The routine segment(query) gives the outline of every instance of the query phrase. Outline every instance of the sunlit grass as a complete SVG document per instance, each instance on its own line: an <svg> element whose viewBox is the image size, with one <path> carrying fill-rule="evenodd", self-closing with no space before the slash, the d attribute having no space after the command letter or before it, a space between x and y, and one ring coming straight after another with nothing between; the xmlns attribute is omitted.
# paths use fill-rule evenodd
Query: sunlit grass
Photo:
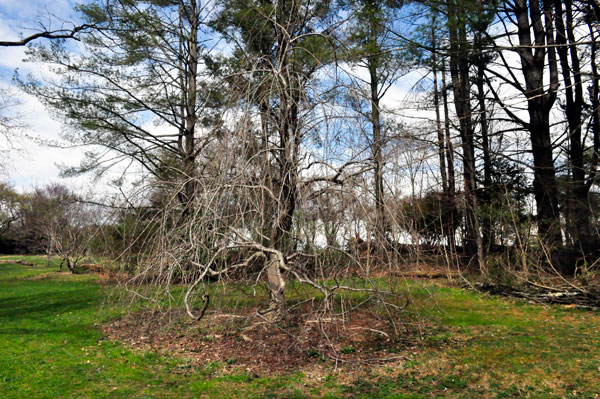
<svg viewBox="0 0 600 399"><path fill-rule="evenodd" d="M93 275L75 275L59 270L55 259L48 268L44 257L27 257L36 267L0 263L0 398L264 398L350 397L363 398L509 398L597 398L600 390L600 314L559 307L544 307L485 295L428 281L397 280L392 283L394 291L406 294L410 301L403 317L407 320L418 318L428 330L415 343L399 354L404 359L386 365L337 374L332 364L321 379L306 376L300 372L266 376L227 371L225 364L195 364L184 357L145 351L132 351L119 343L106 340L98 326L124 314L123 302L113 302L115 288L99 285ZM234 286L212 283L204 287L212 296L211 310L244 310L259 307L267 297L266 290L253 284ZM290 283L290 304L320 293ZM344 293L346 301L361 301L366 293ZM389 282L380 281L375 284L389 287Z"/></svg>

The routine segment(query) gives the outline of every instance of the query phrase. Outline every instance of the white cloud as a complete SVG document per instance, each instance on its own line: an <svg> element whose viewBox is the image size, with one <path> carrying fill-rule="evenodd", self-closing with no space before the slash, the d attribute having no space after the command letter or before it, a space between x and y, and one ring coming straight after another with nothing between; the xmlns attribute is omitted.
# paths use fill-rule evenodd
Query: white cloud
<svg viewBox="0 0 600 399"><path fill-rule="evenodd" d="M85 187L91 179L88 175L75 178L61 179L58 164L78 165L84 156L82 148L70 149L54 148L39 143L60 140L62 124L52 118L37 98L12 89L10 94L17 97L20 105L13 110L25 127L12 133L17 137L10 137L14 148L7 152L7 170L8 178L19 191L25 191L35 186L47 184L53 181L59 181L78 187ZM34 29L44 27L52 29L71 26L66 22L70 19L75 2L67 0L37 1L31 0L26 1L0 0L0 40L17 40L21 37L34 33ZM47 77L53 75L43 63L24 63L26 47L6 47L0 49L0 88L5 89L10 87L14 70L18 68L21 75L30 74L39 77Z"/></svg>

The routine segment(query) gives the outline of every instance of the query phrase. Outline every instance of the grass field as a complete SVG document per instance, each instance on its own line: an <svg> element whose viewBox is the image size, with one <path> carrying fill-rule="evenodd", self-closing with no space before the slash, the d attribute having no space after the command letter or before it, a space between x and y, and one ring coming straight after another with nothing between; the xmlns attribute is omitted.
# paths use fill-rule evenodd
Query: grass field
<svg viewBox="0 0 600 399"><path fill-rule="evenodd" d="M43 259L30 257L39 266L0 264L0 398L299 398L320 397L339 398L600 398L600 314L556 307L541 307L482 295L469 291L426 283L413 283L413 302L409 311L420 315L430 330L418 348L402 353L403 361L342 374L331 371L318 378L301 371L268 376L229 370L224 363L192 364L188 359L149 351L135 351L104 337L99 326L119 316L123 311L119 306L106 302L105 287L98 285L93 275L70 275L59 271L56 265L47 268Z"/></svg>

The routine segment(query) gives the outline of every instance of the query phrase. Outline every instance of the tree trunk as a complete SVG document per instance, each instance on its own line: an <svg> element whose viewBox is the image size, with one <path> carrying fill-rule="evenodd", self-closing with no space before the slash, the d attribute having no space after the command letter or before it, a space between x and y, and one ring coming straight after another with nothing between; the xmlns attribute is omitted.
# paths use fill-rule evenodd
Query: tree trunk
<svg viewBox="0 0 600 399"><path fill-rule="evenodd" d="M377 42L378 36L377 32L379 28L377 17L373 14L370 18L370 33L368 39L368 43L370 51L367 62L370 76L370 94L371 114L372 134L372 152L374 172L374 182L376 218L375 225L375 237L378 250L385 248L386 242L386 236L388 229L385 211L384 194L383 163L383 157L382 153L383 145L380 110L379 77L380 56Z"/></svg>
<svg viewBox="0 0 600 399"><path fill-rule="evenodd" d="M593 138L592 157L589 168L589 174L586 183L588 187L588 193L597 176L597 169L600 158L600 75L596 61L598 49L598 44L596 40L595 28L591 22L587 22L590 33L591 43L591 63L592 80L590 93L592 114L591 117L591 129ZM597 248L598 239L596 230L592 228L591 240L591 244ZM588 216L591 218L597 216L593 215Z"/></svg>
<svg viewBox="0 0 600 399"><path fill-rule="evenodd" d="M298 105L300 101L300 81L288 59L290 43L288 34L290 29L285 32L281 32L279 38L280 48L285 49L279 56L282 86L279 96L279 108L277 129L279 137L279 146L277 160L279 167L278 176L276 180L278 199L275 205L276 213L271 231L270 247L281 253L284 258L294 247L291 236L298 189L297 184L300 138L298 114ZM282 260L275 256L271 255L267 267L267 277L271 298L271 302L269 308L273 310L272 317L277 318L281 317L285 310L285 281L282 276ZM287 10L283 5L280 11L284 17L295 12L297 5L290 4L291 10ZM287 19L280 17L282 22Z"/></svg>
<svg viewBox="0 0 600 399"><path fill-rule="evenodd" d="M459 122L459 127L462 145L463 158L465 197L466 206L465 213L466 225L465 248L467 254L472 257L476 257L480 272L485 272L479 220L477 214L477 199L475 195L476 186L475 171L475 160L473 134L472 112L470 96L469 62L468 57L467 37L465 21L462 17L466 12L463 0L452 0L448 3L448 24L450 43L450 70L453 86L455 108Z"/></svg>
<svg viewBox="0 0 600 399"><path fill-rule="evenodd" d="M434 106L436 118L436 127L438 144L440 172L442 183L442 189L445 195L448 195L448 181L446 167L446 149L442 125L440 107L440 98L438 80L437 51L437 43L435 31L435 18L432 18L431 40L432 46L432 60L431 58L434 91L433 93L434 97Z"/></svg>
<svg viewBox="0 0 600 399"><path fill-rule="evenodd" d="M448 171L447 175L448 183L448 205L450 208L450 219L448 225L448 242L452 255L456 254L456 241L455 237L456 227L456 222L454 218L456 211L456 188L454 164L454 149L451 136L448 97L448 89L446 81L446 71L445 62L442 62L442 95L444 115L444 127L446 150L447 165Z"/></svg>
<svg viewBox="0 0 600 399"><path fill-rule="evenodd" d="M52 249L52 241L51 239L50 243L47 248L46 253L46 267L50 267L51 263ZM61 270L62 268L62 263L61 261L60 268Z"/></svg>
<svg viewBox="0 0 600 399"><path fill-rule="evenodd" d="M481 194L481 200L485 206L482 217L483 223L482 231L483 239L483 245L486 253L495 240L493 225L491 215L490 217L491 194L492 178L491 180L492 169L489 142L489 129L485 99L484 80L484 66L481 60L477 68L477 98L479 105L479 118L481 142L483 158L484 173L483 188Z"/></svg>
<svg viewBox="0 0 600 399"><path fill-rule="evenodd" d="M437 40L435 29L435 15L432 19L431 43L432 47L432 68L434 91L434 105L436 117L436 125L438 144L440 171L444 196L444 206L449 215L449 219L446 225L441 227L446 239L447 246L449 250L448 259L453 260L456 253L455 232L455 223L454 219L455 209L455 190L452 147L450 139L450 131L446 90L444 66L442 61L442 92L440 95L438 79ZM443 98L444 115L445 119L443 128L440 106L440 96Z"/></svg>
<svg viewBox="0 0 600 399"><path fill-rule="evenodd" d="M544 9L546 13L545 25L538 1L515 0L514 11L517 21L519 42L520 46L518 50L521 61L521 66L526 85L525 95L528 101L528 111L530 120L528 126L532 147L534 179L533 185L537 211L538 232L542 241L550 246L561 245L562 240L558 202L558 196L550 133L550 124L549 115L556 98L556 91L558 87L558 76L552 29L550 18L549 1L544 0ZM544 86L544 73L546 66L546 53L548 57L548 65L550 72L550 86L547 92ZM534 39L532 44L530 30L533 29Z"/></svg>
<svg viewBox="0 0 600 399"><path fill-rule="evenodd" d="M185 42L180 42L179 54L187 54L185 60L179 59L179 83L181 87L180 122L178 140L178 150L181 156L182 166L181 176L183 180L183 186L179 194L179 198L183 206L183 215L187 216L194 213L194 201L196 189L196 156L195 129L197 121L197 89L198 67L198 50L199 8L195 0L190 0L188 8L181 4L179 8L179 22L182 27L187 23L190 27L190 36L185 38Z"/></svg>
<svg viewBox="0 0 600 399"><path fill-rule="evenodd" d="M560 225L556 180L553 160L552 147L550 139L549 115L543 108L534 106L530 111L530 127L534 168L534 179L533 186L535 199L538 211L537 216L538 226L540 237L543 241L549 245L560 245L562 241Z"/></svg>
<svg viewBox="0 0 600 399"><path fill-rule="evenodd" d="M593 236L589 208L589 191L591 187L586 183L586 171L584 163L584 147L582 141L582 116L585 105L583 94L583 85L581 75L581 69L579 57L575 43L576 41L573 23L572 0L555 0L555 18L557 51L559 56L565 90L565 110L568 124L570 145L569 152L571 171L571 188L569 192L567 205L568 209L569 229L574 237L574 244L586 253L593 249ZM563 3L566 9L563 13ZM572 45L567 47L567 43Z"/></svg>

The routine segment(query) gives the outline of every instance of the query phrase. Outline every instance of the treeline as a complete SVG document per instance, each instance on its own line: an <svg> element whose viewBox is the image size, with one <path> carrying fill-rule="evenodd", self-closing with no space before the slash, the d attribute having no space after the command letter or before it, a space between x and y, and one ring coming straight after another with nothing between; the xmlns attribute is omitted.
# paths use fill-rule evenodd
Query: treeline
<svg viewBox="0 0 600 399"><path fill-rule="evenodd" d="M460 0L434 1L315 0L109 1L83 3L77 8L87 28L76 50L63 42L29 48L30 61L49 64L54 74L50 82L21 77L20 88L40 98L65 125L64 138L71 144L90 146L85 162L68 172L102 172L115 166L141 173L128 200L141 206L140 235L131 241L139 250L136 259L140 281L186 282L189 296L202 280L253 269L271 291L271 310L284 310L286 280L295 279L321 290L326 299L344 286L328 287L322 278L347 275L348 270L368 276L373 268L393 269L408 261L417 262L423 251L452 267L489 276L500 261L503 273L554 270L567 274L593 266L598 256L598 217L597 174L600 145L600 75L598 71L599 6L594 0L502 1Z"/></svg>
<svg viewBox="0 0 600 399"><path fill-rule="evenodd" d="M0 254L38 254L47 256L49 263L52 257L59 257L60 267L75 273L81 265L91 261L95 263L100 259L115 259L124 253L131 243L131 235L137 235L131 222L131 218L126 215L134 213L125 209L118 212L107 211L105 205L88 201L82 196L63 184L53 183L33 189L29 192L19 193L4 182L0 187ZM135 210L136 216L140 210Z"/></svg>
<svg viewBox="0 0 600 399"><path fill-rule="evenodd" d="M76 195L64 185L52 184L23 194L17 193L10 185L2 184L0 191L0 243L3 254L28 253L52 255L57 254L63 255L68 258L67 253L76 256L76 241L83 237L83 232L92 221L90 217L79 203ZM85 246L82 242L81 252Z"/></svg>

